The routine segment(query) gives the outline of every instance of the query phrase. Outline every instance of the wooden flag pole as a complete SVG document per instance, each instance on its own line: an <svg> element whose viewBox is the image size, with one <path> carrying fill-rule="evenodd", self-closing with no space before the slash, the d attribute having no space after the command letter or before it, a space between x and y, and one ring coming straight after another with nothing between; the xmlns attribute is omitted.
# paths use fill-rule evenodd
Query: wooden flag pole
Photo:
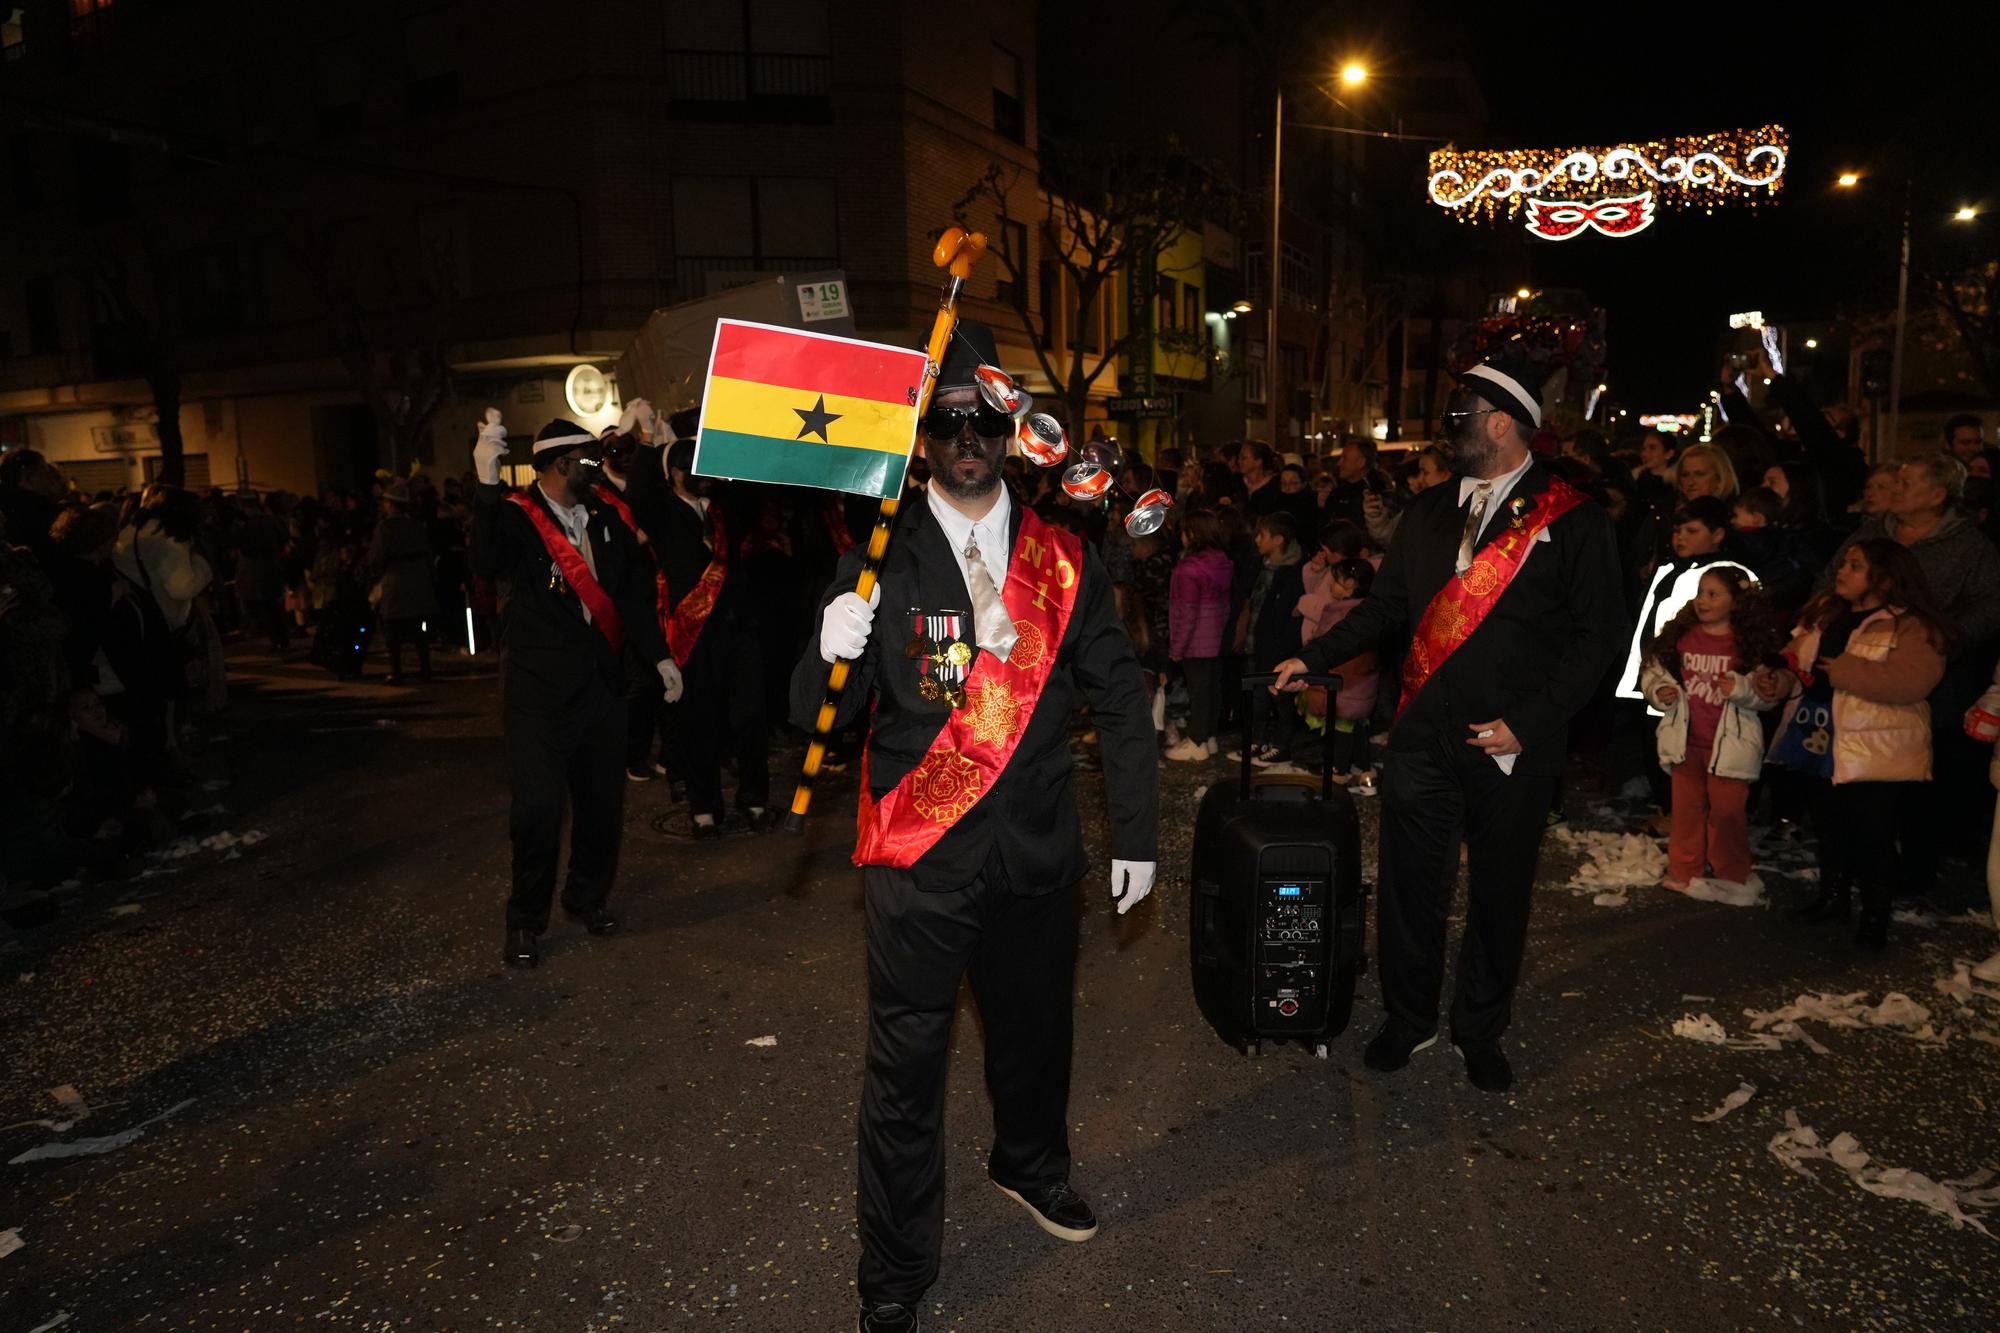
<svg viewBox="0 0 2000 1333"><path fill-rule="evenodd" d="M949 273L927 346L929 364L920 390L917 413L920 431L957 319L956 302L974 267L988 247L986 235L953 227L944 232L933 251L933 263ZM803 834L815 784L850 671L850 661L837 658L831 665L824 697L815 720L814 736L808 748L800 778L783 824L788 833ZM853 591L866 602L876 587L878 568L885 555L900 502L900 494L883 498L866 548L863 563ZM914 436L911 445L912 457L917 446Z"/></svg>

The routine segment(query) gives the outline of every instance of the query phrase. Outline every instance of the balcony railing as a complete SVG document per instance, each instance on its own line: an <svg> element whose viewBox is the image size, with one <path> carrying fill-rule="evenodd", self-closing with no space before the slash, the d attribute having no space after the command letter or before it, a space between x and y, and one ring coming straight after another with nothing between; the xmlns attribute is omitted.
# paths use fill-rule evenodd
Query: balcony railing
<svg viewBox="0 0 2000 1333"><path fill-rule="evenodd" d="M780 54L738 51L669 51L666 55L667 81L674 110L679 114L735 119L823 121L831 118L831 60L829 56Z"/></svg>
<svg viewBox="0 0 2000 1333"><path fill-rule="evenodd" d="M813 272L840 268L838 257L714 256L680 255L674 262L674 288L677 299L687 299L750 284L777 274L801 275Z"/></svg>

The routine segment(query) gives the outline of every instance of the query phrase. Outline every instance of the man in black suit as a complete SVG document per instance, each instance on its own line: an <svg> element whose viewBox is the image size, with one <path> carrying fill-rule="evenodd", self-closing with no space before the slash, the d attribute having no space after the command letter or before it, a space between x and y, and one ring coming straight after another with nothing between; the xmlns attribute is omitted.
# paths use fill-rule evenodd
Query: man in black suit
<svg viewBox="0 0 2000 1333"><path fill-rule="evenodd" d="M1540 370L1518 359L1468 370L1444 415L1461 479L1423 492L1406 508L1368 600L1279 669L1280 689L1296 674L1321 671L1401 631L1415 631L1404 673L1404 707L1391 733L1383 781L1381 893L1378 939L1387 1022L1364 1051L1370 1069L1393 1071L1435 1041L1448 914L1461 839L1469 850L1468 906L1451 1013L1451 1033L1476 1087L1504 1092L1513 1075L1498 1042L1508 1022L1526 939L1530 898L1547 811L1566 759L1568 724L1600 685L1622 645L1626 623L1614 529L1607 515L1533 461L1527 440L1540 423Z"/></svg>
<svg viewBox="0 0 2000 1333"><path fill-rule="evenodd" d="M473 455L480 482L475 491L472 560L477 573L505 583L503 715L512 797L510 823L514 863L503 962L516 967L536 967L554 896L563 809L567 797L573 825L564 911L594 935L612 935L620 923L605 905L614 878L622 830L623 766L626 727L624 645L628 638L654 666L669 702L681 694L680 672L668 652L656 617L651 563L629 528L597 499L597 437L560 418L543 427L533 446L534 483L510 495L501 484L499 461L509 447L497 412L491 409Z"/></svg>
<svg viewBox="0 0 2000 1333"><path fill-rule="evenodd" d="M974 366L998 363L989 329L961 322L925 424L930 488L905 502L873 598L853 594L864 550L848 550L822 603L821 632L792 675L793 719L811 727L834 659L853 664L838 710L843 723L873 704L861 841L869 968L869 1040L859 1129L860 1326L864 1333L907 1333L917 1327L916 1305L937 1275L942 1239L944 1077L958 987L967 970L985 1025L987 1075L996 1121L988 1175L1052 1236L1085 1241L1097 1230L1091 1207L1070 1185L1067 1122L1079 892L1087 868L1068 749L1070 716L1079 695L1088 700L1101 745L1111 827L1112 891L1122 914L1151 890L1156 852L1159 762L1139 665L1115 610L1110 580L1094 551L1015 504L999 480L1013 419L984 405L973 383ZM990 742L1001 748L998 774L970 772ZM1059 632L1036 618L1068 597L1068 619ZM1038 693L1012 693L1018 680L1039 680Z"/></svg>

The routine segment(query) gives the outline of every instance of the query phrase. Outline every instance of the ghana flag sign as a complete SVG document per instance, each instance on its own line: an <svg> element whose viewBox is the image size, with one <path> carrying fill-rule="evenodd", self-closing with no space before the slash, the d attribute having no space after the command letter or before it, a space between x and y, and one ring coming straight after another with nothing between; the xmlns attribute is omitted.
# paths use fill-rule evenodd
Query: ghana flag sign
<svg viewBox="0 0 2000 1333"><path fill-rule="evenodd" d="M746 321L719 319L703 398L693 470L698 475L831 489L878 497L899 496L918 422L917 407L927 363L925 352Z"/></svg>

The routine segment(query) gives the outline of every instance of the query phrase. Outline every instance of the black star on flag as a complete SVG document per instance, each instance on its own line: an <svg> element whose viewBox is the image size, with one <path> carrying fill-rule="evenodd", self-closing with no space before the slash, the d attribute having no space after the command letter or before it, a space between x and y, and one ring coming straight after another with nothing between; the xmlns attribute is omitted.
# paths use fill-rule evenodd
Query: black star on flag
<svg viewBox="0 0 2000 1333"><path fill-rule="evenodd" d="M802 425L796 438L803 439L809 434L817 434L823 441L831 443L826 430L831 423L841 418L841 414L830 413L826 410L825 397L821 393L813 409L791 409L802 418Z"/></svg>

